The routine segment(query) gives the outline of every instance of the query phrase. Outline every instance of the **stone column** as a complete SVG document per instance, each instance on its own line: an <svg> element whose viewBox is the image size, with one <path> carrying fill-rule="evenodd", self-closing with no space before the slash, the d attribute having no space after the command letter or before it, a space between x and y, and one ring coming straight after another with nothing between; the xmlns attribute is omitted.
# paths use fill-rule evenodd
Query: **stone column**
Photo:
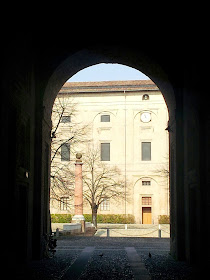
<svg viewBox="0 0 210 280"><path fill-rule="evenodd" d="M85 219L83 215L83 189L82 170L82 163L83 165L81 158L82 158L82 154L81 153L77 153L76 155L75 170L75 195L74 202L75 210L75 214L72 219L72 223L81 223L82 227L82 232L86 231L85 230Z"/></svg>

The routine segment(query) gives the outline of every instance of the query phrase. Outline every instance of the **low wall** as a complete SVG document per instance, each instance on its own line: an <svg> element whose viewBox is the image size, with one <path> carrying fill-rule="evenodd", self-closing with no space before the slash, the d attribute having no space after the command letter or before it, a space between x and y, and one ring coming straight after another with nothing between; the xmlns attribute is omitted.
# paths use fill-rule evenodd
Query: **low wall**
<svg viewBox="0 0 210 280"><path fill-rule="evenodd" d="M79 223L64 223L66 224L60 223L52 223L52 232L54 232L55 233L57 229L59 230L59 234L62 235L74 235L81 234L82 232L82 225ZM88 222L86 222L85 225L85 233L88 233L93 232L93 235L95 232L95 228L92 223Z"/></svg>
<svg viewBox="0 0 210 280"><path fill-rule="evenodd" d="M81 233L81 231L82 227L80 223L70 223L72 224L67 224L63 225L63 233L66 234L77 234Z"/></svg>

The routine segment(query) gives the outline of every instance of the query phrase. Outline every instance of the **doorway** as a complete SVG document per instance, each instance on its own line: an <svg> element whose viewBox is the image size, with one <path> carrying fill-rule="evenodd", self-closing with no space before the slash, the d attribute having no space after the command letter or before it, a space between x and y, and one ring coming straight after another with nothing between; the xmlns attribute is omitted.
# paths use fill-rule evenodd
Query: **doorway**
<svg viewBox="0 0 210 280"><path fill-rule="evenodd" d="M151 207L142 207L142 223L145 224L151 224L152 222L152 214Z"/></svg>

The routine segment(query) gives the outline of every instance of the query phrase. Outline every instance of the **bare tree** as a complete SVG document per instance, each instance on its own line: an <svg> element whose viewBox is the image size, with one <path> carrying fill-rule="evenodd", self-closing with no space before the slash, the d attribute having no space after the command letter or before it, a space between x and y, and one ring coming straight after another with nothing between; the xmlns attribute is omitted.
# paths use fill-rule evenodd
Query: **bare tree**
<svg viewBox="0 0 210 280"><path fill-rule="evenodd" d="M167 211L169 215L170 201L170 194L169 177L169 154L168 154L164 157L165 159L164 163L158 165L160 166L154 171L161 180L160 179L160 184L165 187L167 194Z"/></svg>
<svg viewBox="0 0 210 280"><path fill-rule="evenodd" d="M81 143L87 143L89 140L90 124L84 124L83 120L79 121L79 114L77 110L78 105L73 99L69 98L62 97L58 97L55 101L52 112L52 131L51 135L52 143L52 159L54 159L57 155L60 156L59 151L60 147L65 144L70 142L72 151L76 152L75 151L78 146L78 144L81 145Z"/></svg>
<svg viewBox="0 0 210 280"><path fill-rule="evenodd" d="M164 163L160 164L159 164L158 168L156 168L155 172L158 176L162 178L165 184L165 180L168 180L169 178L169 156L168 154L163 158L165 159Z"/></svg>
<svg viewBox="0 0 210 280"><path fill-rule="evenodd" d="M77 105L72 98L66 98L65 96L56 98L53 108L52 113L52 122L51 145L51 193L50 191L51 204L54 200L62 203L61 198L66 197L71 198L74 194L74 173L73 166L70 154L73 155L80 144L88 142L89 125L78 121ZM69 145L69 159L61 161L61 151L63 146ZM68 199L68 207L72 207L71 206L72 199Z"/></svg>
<svg viewBox="0 0 210 280"><path fill-rule="evenodd" d="M51 203L53 200L62 202L61 197L69 197L68 206L71 207L73 201L75 181L75 172L71 157L69 161L61 161L61 149L63 145L70 144L71 148L71 152L75 153L79 150L85 151L83 154L83 166L84 198L89 204L92 210L92 221L96 227L97 225L97 214L100 204L107 199L122 200L128 199L128 195L125 195L125 185L124 176L121 175L120 170L116 167L111 166L100 160L100 150L94 148L90 140L89 133L90 127L82 122L78 122L77 117L77 109L76 111L77 104L68 98L63 98L59 97L56 101L53 107L52 120L53 127L51 136L52 142L51 147L51 195L50 193Z"/></svg>
<svg viewBox="0 0 210 280"><path fill-rule="evenodd" d="M93 147L89 145L88 152L84 156L83 180L84 184L84 198L89 204L92 210L92 222L97 228L97 212L99 207L101 203L107 199L121 200L125 199L125 190L124 181L119 169L116 167L112 167L102 161L101 162L99 149Z"/></svg>

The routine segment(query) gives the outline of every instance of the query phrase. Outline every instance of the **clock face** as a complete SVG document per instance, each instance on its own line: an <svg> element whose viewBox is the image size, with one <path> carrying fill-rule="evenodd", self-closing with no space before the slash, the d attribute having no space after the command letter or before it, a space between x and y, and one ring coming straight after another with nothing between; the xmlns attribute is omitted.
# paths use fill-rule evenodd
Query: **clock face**
<svg viewBox="0 0 210 280"><path fill-rule="evenodd" d="M141 121L146 123L151 121L151 114L149 112L145 112L141 114Z"/></svg>

